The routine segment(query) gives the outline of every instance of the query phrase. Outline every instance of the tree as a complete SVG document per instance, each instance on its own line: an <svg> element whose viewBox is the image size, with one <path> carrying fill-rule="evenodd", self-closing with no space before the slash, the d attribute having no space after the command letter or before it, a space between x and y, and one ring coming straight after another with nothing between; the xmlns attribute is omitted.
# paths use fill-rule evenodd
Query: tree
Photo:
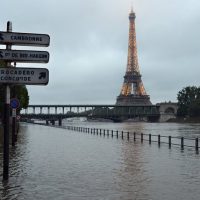
<svg viewBox="0 0 200 200"><path fill-rule="evenodd" d="M184 88L180 91L179 91L177 96L178 102L178 108L177 115L180 116L184 117L187 116L195 117L200 116L200 87L193 86L189 86Z"/></svg>

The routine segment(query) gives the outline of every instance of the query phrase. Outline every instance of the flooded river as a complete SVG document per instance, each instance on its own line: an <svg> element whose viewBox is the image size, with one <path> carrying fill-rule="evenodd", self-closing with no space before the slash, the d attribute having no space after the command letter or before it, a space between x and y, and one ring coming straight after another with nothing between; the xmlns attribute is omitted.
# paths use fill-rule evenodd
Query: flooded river
<svg viewBox="0 0 200 200"><path fill-rule="evenodd" d="M182 151L179 146L174 146L170 149L164 144L159 147L157 144L151 144L144 142L129 140L112 137L102 137L95 135L67 130L63 128L57 128L30 124L22 123L16 147L10 149L10 178L8 183L4 183L0 182L0 199L5 200L36 200L83 200L151 200L179 200L199 199L200 195L200 155L195 153L194 148L186 148ZM200 137L200 124L136 123L85 122L69 122L65 121L64 125L69 125L139 132L164 135L169 136ZM0 146L0 174L2 179L2 146Z"/></svg>

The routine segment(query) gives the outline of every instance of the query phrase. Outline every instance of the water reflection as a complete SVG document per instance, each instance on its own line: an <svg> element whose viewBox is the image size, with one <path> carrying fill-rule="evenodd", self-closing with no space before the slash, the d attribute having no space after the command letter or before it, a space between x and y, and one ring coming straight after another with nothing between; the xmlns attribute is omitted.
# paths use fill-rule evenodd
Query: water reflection
<svg viewBox="0 0 200 200"><path fill-rule="evenodd" d="M152 183L151 182L150 176L145 169L144 164L146 162L144 159L144 154L142 145L138 144L134 142L129 142L125 141L122 143L121 150L121 154L122 163L120 171L118 172L118 176L116 177L116 181L118 186L118 190L123 194L122 199L150 199L149 195L148 194L148 185Z"/></svg>

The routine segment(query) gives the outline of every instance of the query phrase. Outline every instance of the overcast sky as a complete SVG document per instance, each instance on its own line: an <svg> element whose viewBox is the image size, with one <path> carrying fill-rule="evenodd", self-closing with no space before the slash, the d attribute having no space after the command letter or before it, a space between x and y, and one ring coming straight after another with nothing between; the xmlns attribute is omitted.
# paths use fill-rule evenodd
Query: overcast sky
<svg viewBox="0 0 200 200"><path fill-rule="evenodd" d="M47 48L13 47L13 49L33 49L49 51L50 55L50 60L48 64L17 64L18 67L44 67L49 69L50 75L49 85L45 86L28 86L31 104L95 104L99 103L106 104L114 104L120 92L126 68L128 44L128 37L129 23L128 16L132 3L136 16L136 29L139 64L143 82L146 90L150 96L152 103L156 103L166 101L176 101L177 92L184 87L191 85L200 85L200 0L86 0L36 0L32 1L22 0L6 0L1 2L0 27L1 32L6 30L6 23L9 19L13 24L13 31L20 32L40 33L49 34L51 38L50 47Z"/></svg>

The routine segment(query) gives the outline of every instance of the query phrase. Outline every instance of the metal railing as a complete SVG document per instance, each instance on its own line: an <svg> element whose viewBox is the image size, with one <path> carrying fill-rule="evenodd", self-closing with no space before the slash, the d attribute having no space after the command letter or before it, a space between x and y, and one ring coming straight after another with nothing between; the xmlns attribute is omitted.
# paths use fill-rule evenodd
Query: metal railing
<svg viewBox="0 0 200 200"><path fill-rule="evenodd" d="M162 144L167 144L170 149L172 145L179 146L180 146L181 150L184 150L185 147L195 148L194 149L198 155L199 151L199 139L198 137L194 138L186 137L180 137L168 136L149 134L140 133L125 131L114 130L106 129L95 128L87 127L67 126L65 128L72 131L83 132L90 134L104 136L109 136L124 139L136 141L140 141L142 144L144 141L148 141L150 145L152 143L157 143L159 147Z"/></svg>

